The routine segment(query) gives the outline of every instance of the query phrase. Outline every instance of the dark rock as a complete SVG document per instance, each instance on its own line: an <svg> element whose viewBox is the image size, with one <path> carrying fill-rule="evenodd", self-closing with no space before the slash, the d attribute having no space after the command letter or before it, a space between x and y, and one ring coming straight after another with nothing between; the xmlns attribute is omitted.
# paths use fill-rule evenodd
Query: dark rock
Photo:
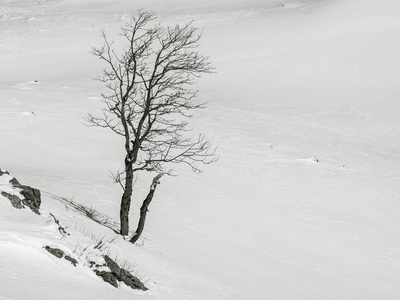
<svg viewBox="0 0 400 300"><path fill-rule="evenodd" d="M52 254L58 258L60 258L64 257L64 259L70 262L75 266L78 264L78 261L70 256L65 254L61 249L56 248L52 248L48 246L45 246L45 248L48 252Z"/></svg>
<svg viewBox="0 0 400 300"><path fill-rule="evenodd" d="M124 282L127 286L129 286L133 289L139 289L143 291L149 290L144 286L144 285L138 278L134 276L128 271L124 269L121 269L121 273L119 279Z"/></svg>
<svg viewBox="0 0 400 300"><path fill-rule="evenodd" d="M7 193L3 191L0 193L5 197L7 197L10 201L13 207L20 209L25 208L22 203L22 201L18 196Z"/></svg>
<svg viewBox="0 0 400 300"><path fill-rule="evenodd" d="M96 267L97 268L107 267L107 264L105 263L101 264L97 264L97 263L93 261L89 261L90 268Z"/></svg>
<svg viewBox="0 0 400 300"><path fill-rule="evenodd" d="M118 283L115 275L111 272L104 271L100 271L96 270L96 275L97 275L103 278L104 281L107 282L117 288L118 288Z"/></svg>
<svg viewBox="0 0 400 300"><path fill-rule="evenodd" d="M29 186L21 185L22 186L18 187L22 189L21 194L26 198L22 200L24 204L30 208L33 212L40 215L39 208L40 208L41 200L41 194L39 189L33 188Z"/></svg>
<svg viewBox="0 0 400 300"><path fill-rule="evenodd" d="M13 187L20 187L21 185L18 180L14 177L9 181L11 183Z"/></svg>
<svg viewBox="0 0 400 300"><path fill-rule="evenodd" d="M125 284L133 289L139 289L144 291L148 290L140 280L128 271L118 266L119 265L108 256L106 255L104 258L107 265L111 272L116 278L119 281L123 281Z"/></svg>
<svg viewBox="0 0 400 300"><path fill-rule="evenodd" d="M9 175L9 172L5 170L0 168L0 176L5 175L3 174Z"/></svg>
<svg viewBox="0 0 400 300"><path fill-rule="evenodd" d="M75 266L77 265L78 261L71 257L67 255L65 255L64 259L68 260L69 261Z"/></svg>
<svg viewBox="0 0 400 300"><path fill-rule="evenodd" d="M56 248L52 248L48 246L46 246L45 249L50 253L59 258L62 258L64 256L64 252L61 250Z"/></svg>
<svg viewBox="0 0 400 300"><path fill-rule="evenodd" d="M120 276L121 270L121 269L116 262L112 260L109 256L105 255L104 259L108 267L111 271L113 273L118 277Z"/></svg>
<svg viewBox="0 0 400 300"><path fill-rule="evenodd" d="M17 208L23 208L23 204L27 206L35 213L40 215L39 211L41 203L41 195L40 190L25 185L21 185L19 181L15 178L13 178L9 181L13 188L17 188L21 189L20 193L25 199L18 199L18 197L10 195L9 196L3 195L9 198L13 206ZM10 175L7 171L0 169L0 176L5 174ZM18 203L22 200L22 204Z"/></svg>

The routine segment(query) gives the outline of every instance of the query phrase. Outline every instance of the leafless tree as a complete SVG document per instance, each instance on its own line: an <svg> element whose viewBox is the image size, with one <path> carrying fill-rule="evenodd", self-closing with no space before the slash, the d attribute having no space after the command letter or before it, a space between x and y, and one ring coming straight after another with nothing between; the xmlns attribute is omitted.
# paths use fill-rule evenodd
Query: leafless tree
<svg viewBox="0 0 400 300"><path fill-rule="evenodd" d="M195 172L200 172L199 164L208 164L216 161L215 146L203 135L194 136L189 134L188 123L192 111L205 108L205 103L198 103L194 101L198 91L193 88L201 74L213 72L209 59L197 51L202 33L190 23L185 25L165 26L156 23L156 14L152 12L139 11L121 29L120 39L124 41L124 46L118 49L115 41L110 41L103 30L104 45L98 48L92 47L92 54L106 63L102 73L97 79L105 84L108 93L101 95L104 106L99 117L88 113L87 120L89 125L107 128L123 138L125 152L124 171L114 174L114 178L123 188L120 210L120 234L129 235L129 213L136 174L141 171L149 171L157 174L150 189L151 198L160 179L160 174L171 174L172 164L186 164ZM144 228L138 229L132 238L137 239ZM145 218L148 204L140 215ZM144 225L144 219L140 220L139 224Z"/></svg>

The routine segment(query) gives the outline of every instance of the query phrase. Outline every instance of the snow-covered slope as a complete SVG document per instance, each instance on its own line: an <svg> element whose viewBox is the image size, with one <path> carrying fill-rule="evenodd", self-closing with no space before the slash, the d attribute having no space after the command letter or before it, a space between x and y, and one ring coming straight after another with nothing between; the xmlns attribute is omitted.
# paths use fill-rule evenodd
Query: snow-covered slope
<svg viewBox="0 0 400 300"><path fill-rule="evenodd" d="M161 21L172 24L194 20L204 31L201 52L210 56L218 72L201 79L199 99L209 101L209 108L196 114L192 122L194 129L205 133L219 145L220 160L199 176L184 170L176 178L164 178L151 205L147 227L139 246L133 246L117 237L110 245L110 252L137 264L136 268L148 281L150 291L133 295L141 299L399 299L400 293L397 282L400 275L400 158L399 79L400 61L400 6L397 0L296 0L288 2L279 0L223 1L143 1L60 0L56 1L1 1L0 6L0 104L0 165L23 182L53 194L93 207L117 221L120 191L108 177L109 170L121 169L122 141L108 132L82 126L84 112L98 109L102 86L92 80L100 71L99 62L89 55L90 47L101 44L99 33L102 28L113 35L132 12L139 8L159 10ZM133 293L127 289L116 290L104 284L82 266L75 268L52 259L41 247L48 242L70 249L77 243L90 244L90 239L82 233L83 229L109 241L116 236L113 232L66 208L60 201L44 193L42 217L15 209L1 197L0 240L0 299L25 299L27 294L36 299L129 299ZM51 211L75 233L70 239L62 239L48 216ZM137 208L150 183L144 178L137 183L138 196L132 210L132 224L136 223Z"/></svg>

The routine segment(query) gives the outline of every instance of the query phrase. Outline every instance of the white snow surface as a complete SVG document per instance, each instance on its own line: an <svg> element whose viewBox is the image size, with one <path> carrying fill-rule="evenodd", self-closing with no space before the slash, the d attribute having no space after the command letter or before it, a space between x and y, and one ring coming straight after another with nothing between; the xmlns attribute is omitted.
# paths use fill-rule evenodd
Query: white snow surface
<svg viewBox="0 0 400 300"><path fill-rule="evenodd" d="M157 0L85 0L5 0L0 2L0 166L21 182L42 190L42 215L12 208L8 199L0 195L0 299L254 299L313 300L328 299L353 300L400 299L400 117L400 4L398 0L233 0L229 1ZM209 101L209 108L197 113L191 122L195 131L203 132L218 145L219 161L206 167L204 173L197 175L182 167L177 177L163 177L151 204L145 231L137 245L132 245L110 230L69 207L60 197L69 199L105 214L110 225L118 220L120 188L112 183L108 173L123 168L123 141L106 130L85 127L82 123L86 113L101 109L100 94L104 87L92 79L101 73L101 63L89 54L91 46L101 46L100 30L104 29L112 37L133 12L140 8L156 10L164 24L193 22L203 30L201 50L215 65L217 73L203 77L199 83L199 101ZM133 291L124 285L118 289L106 284L90 271L84 259L100 260L103 253L94 248L96 238L103 238L106 252L120 261L128 260L150 289L146 292ZM130 226L135 227L140 205L152 181L147 174L137 181ZM42 248L47 245L59 247L79 260L77 267L56 258ZM54 215L71 235L62 237L50 213ZM9 176L2 176L0 190L10 191Z"/></svg>

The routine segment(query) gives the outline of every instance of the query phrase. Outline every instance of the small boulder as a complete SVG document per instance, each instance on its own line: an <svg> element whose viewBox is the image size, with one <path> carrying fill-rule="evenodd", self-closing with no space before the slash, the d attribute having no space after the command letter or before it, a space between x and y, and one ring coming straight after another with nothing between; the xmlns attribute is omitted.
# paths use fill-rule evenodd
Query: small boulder
<svg viewBox="0 0 400 300"><path fill-rule="evenodd" d="M48 246L45 247L45 248L48 252L52 254L58 258L62 258L64 256L64 252L61 250L57 248L52 248Z"/></svg>
<svg viewBox="0 0 400 300"><path fill-rule="evenodd" d="M66 255L65 255L64 259L69 261L75 266L77 265L78 261L70 256Z"/></svg>
<svg viewBox="0 0 400 300"><path fill-rule="evenodd" d="M117 288L118 288L118 283L115 275L111 272L103 271L98 271L97 269L96 274L97 275L103 278L104 281L107 282Z"/></svg>
<svg viewBox="0 0 400 300"><path fill-rule="evenodd" d="M138 278L134 276L128 271L124 269L121 269L121 273L119 278L128 286L132 288L133 289L138 289L144 291L148 290L144 285Z"/></svg>
<svg viewBox="0 0 400 300"><path fill-rule="evenodd" d="M0 176L5 175L3 174L9 175L9 172L7 170L3 169L0 168Z"/></svg>
<svg viewBox="0 0 400 300"><path fill-rule="evenodd" d="M50 253L58 258L63 258L64 256L64 259L70 262L75 266L78 264L78 261L72 257L68 255L65 255L64 251L63 251L60 249L56 248L52 248L49 246L45 246L45 249Z"/></svg>
<svg viewBox="0 0 400 300"><path fill-rule="evenodd" d="M9 181L13 187L20 187L21 185L18 180L14 177Z"/></svg>
<svg viewBox="0 0 400 300"><path fill-rule="evenodd" d="M118 278L120 276L121 270L121 269L116 262L109 257L110 256L105 255L104 259L107 265L111 272L115 274Z"/></svg>
<svg viewBox="0 0 400 300"><path fill-rule="evenodd" d="M22 189L21 193L24 197L23 203L27 206L35 213L40 215L39 209L41 204L41 194L39 189L33 188L29 186L21 185L22 186L18 187Z"/></svg>
<svg viewBox="0 0 400 300"><path fill-rule="evenodd" d="M122 268L113 260L108 256L106 255L104 259L108 267L117 280L120 281L124 282L125 284L133 289L139 289L143 291L144 291L148 290L140 280L129 272L128 270Z"/></svg>
<svg viewBox="0 0 400 300"><path fill-rule="evenodd" d="M2 195L10 200L12 206L18 209L20 209L24 208L22 201L18 196L7 193L3 191L2 190L1 195Z"/></svg>
<svg viewBox="0 0 400 300"><path fill-rule="evenodd" d="M31 187L26 185L22 185L16 178L12 178L9 182L14 189L21 189L20 193L22 197L19 198L17 195L13 195L3 192L2 191L2 195L10 199L11 203L14 207L19 209L24 208L24 205L28 206L33 212L40 215L39 211L41 203L41 195L40 190ZM3 169L0 169L0 176L5 175L9 175L9 172ZM21 203L22 200L22 205Z"/></svg>

